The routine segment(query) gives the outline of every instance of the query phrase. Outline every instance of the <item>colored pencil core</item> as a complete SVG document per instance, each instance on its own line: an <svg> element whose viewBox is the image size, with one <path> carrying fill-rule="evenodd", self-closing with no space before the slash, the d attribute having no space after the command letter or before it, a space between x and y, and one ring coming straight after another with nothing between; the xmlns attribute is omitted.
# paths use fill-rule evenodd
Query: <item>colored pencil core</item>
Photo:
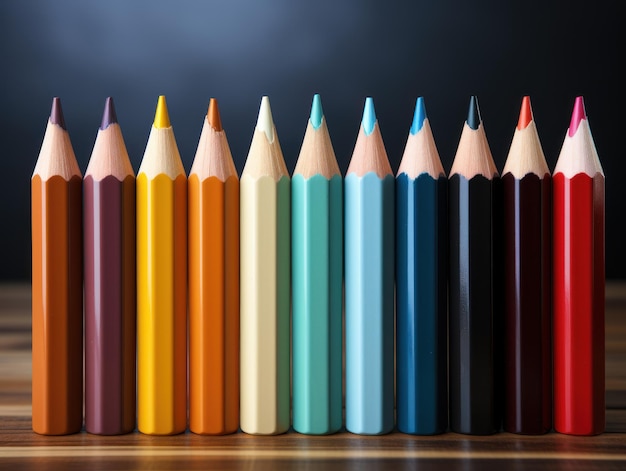
<svg viewBox="0 0 626 471"><path fill-rule="evenodd" d="M263 96L261 103L256 127L259 130L264 132L270 144L274 141L274 126L270 104L268 96Z"/></svg>
<svg viewBox="0 0 626 471"><path fill-rule="evenodd" d="M582 119L586 119L586 113L582 96L576 97L568 133L570 137L574 136Z"/></svg>
<svg viewBox="0 0 626 471"><path fill-rule="evenodd" d="M321 99L319 94L314 94L313 101L311 110L310 121L313 128L317 130L321 125L323 116L323 112L322 108Z"/></svg>
<svg viewBox="0 0 626 471"><path fill-rule="evenodd" d="M215 131L219 132L223 130L217 101L215 98L211 98L209 104L207 115L208 122Z"/></svg>
<svg viewBox="0 0 626 471"><path fill-rule="evenodd" d="M532 120L533 119L531 105L529 96L524 96L522 102L517 129L521 130L525 129Z"/></svg>
<svg viewBox="0 0 626 471"><path fill-rule="evenodd" d="M477 97L475 96L471 96L467 120L467 123L470 128L474 130L477 130L481 121L480 114L478 106Z"/></svg>
<svg viewBox="0 0 626 471"><path fill-rule="evenodd" d="M100 129L104 130L110 125L118 122L112 97L107 97L101 123Z"/></svg>
<svg viewBox="0 0 626 471"><path fill-rule="evenodd" d="M50 115L50 120L52 124L59 125L62 129L66 130L66 127L62 110L60 99L59 97L54 97L53 99L51 112Z"/></svg>
<svg viewBox="0 0 626 471"><path fill-rule="evenodd" d="M411 134L414 135L416 134L422 129L424 121L426 118L426 112L423 97L418 97L416 103L413 121L410 131Z"/></svg>
<svg viewBox="0 0 626 471"><path fill-rule="evenodd" d="M165 97L164 95L159 96L154 120L154 128L167 128L171 126L167 107Z"/></svg>
<svg viewBox="0 0 626 471"><path fill-rule="evenodd" d="M362 121L363 128L366 135L369 135L373 132L376 121L376 116L372 97L367 97L366 99Z"/></svg>

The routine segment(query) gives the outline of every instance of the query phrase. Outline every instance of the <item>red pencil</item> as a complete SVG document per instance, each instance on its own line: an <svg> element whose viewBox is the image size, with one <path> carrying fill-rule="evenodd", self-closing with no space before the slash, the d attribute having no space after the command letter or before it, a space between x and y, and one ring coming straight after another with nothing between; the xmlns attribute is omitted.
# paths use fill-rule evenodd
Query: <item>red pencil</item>
<svg viewBox="0 0 626 471"><path fill-rule="evenodd" d="M554 315L553 320L554 338L554 427L557 432L578 435L594 435L603 432L605 427L605 350L604 313L605 261L604 245L605 203L604 175L589 127L582 96L576 98L570 125L553 174L553 289Z"/></svg>

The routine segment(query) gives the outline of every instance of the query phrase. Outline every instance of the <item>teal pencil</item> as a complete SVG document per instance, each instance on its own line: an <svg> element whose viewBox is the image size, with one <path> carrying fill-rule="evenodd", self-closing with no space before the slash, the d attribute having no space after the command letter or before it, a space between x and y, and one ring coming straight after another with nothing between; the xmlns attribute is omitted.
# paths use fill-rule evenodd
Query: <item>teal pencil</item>
<svg viewBox="0 0 626 471"><path fill-rule="evenodd" d="M320 96L316 94L313 99L311 113L300 153L292 179L292 267L293 363L293 408L292 412L293 428L298 432L308 434L327 434L337 432L342 427L342 337L343 199L342 178L336 159L323 113Z"/></svg>

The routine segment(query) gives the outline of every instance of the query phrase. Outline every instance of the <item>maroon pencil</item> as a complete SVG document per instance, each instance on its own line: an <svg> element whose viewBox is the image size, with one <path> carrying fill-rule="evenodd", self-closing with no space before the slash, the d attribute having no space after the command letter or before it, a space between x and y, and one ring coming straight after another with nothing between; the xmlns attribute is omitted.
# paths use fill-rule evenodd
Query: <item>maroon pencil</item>
<svg viewBox="0 0 626 471"><path fill-rule="evenodd" d="M551 176L542 150L532 113L529 96L524 96L518 123L503 172L504 216L505 280L505 402L504 429L509 432L523 434L542 434L548 432L552 424L551 338Z"/></svg>
<svg viewBox="0 0 626 471"><path fill-rule="evenodd" d="M84 248L85 332L85 425L87 432L104 435L124 434L134 430L136 401L135 390L135 328L136 318L135 283L135 177L116 116L111 97L106 100L102 121L84 179Z"/></svg>

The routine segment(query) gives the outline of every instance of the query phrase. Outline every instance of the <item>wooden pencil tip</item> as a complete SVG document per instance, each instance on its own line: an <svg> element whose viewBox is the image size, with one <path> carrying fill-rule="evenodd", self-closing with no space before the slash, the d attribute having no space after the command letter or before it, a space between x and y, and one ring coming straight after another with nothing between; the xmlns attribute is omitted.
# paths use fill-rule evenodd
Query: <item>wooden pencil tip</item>
<svg viewBox="0 0 626 471"><path fill-rule="evenodd" d="M269 96L263 96L262 98L257 121L256 128L260 131L264 132L269 142L272 143L274 140L274 124L269 100Z"/></svg>
<svg viewBox="0 0 626 471"><path fill-rule="evenodd" d="M373 132L376 121L376 116L372 97L367 97L365 103L362 121L362 125L365 133L365 135L369 135Z"/></svg>
<svg viewBox="0 0 626 471"><path fill-rule="evenodd" d="M524 96L522 100L521 108L517 128L518 130L522 130L526 128L530 123L533 119L532 110L529 96Z"/></svg>
<svg viewBox="0 0 626 471"><path fill-rule="evenodd" d="M315 94L313 99L310 117L310 122L314 129L318 129L321 125L323 116L322 104L321 103L321 98L319 94Z"/></svg>
<svg viewBox="0 0 626 471"><path fill-rule="evenodd" d="M477 130L480 124L481 120L478 104L477 96L471 96L469 106L467 121L468 126L473 130Z"/></svg>
<svg viewBox="0 0 626 471"><path fill-rule="evenodd" d="M165 96L159 96L155 114L154 123L154 128L167 128L171 126Z"/></svg>
<svg viewBox="0 0 626 471"><path fill-rule="evenodd" d="M211 125L215 131L220 132L223 130L219 110L218 103L215 98L211 98L209 104L207 115L207 119L210 126Z"/></svg>
<svg viewBox="0 0 626 471"><path fill-rule="evenodd" d="M416 103L413 120L410 132L413 135L417 134L422 128L424 122L426 118L426 113L424 101L423 97L418 97Z"/></svg>
<svg viewBox="0 0 626 471"><path fill-rule="evenodd" d="M61 102L59 97L54 97L52 103L51 113L49 118L51 123L59 126L66 131L66 126L63 113L62 111Z"/></svg>
<svg viewBox="0 0 626 471"><path fill-rule="evenodd" d="M118 122L114 105L112 97L107 97L102 118L100 129L104 130L110 125Z"/></svg>
<svg viewBox="0 0 626 471"><path fill-rule="evenodd" d="M570 137L574 136L577 130L579 125L582 120L587 118L584 103L583 97L581 96L576 97L573 111L571 119L568 133Z"/></svg>

